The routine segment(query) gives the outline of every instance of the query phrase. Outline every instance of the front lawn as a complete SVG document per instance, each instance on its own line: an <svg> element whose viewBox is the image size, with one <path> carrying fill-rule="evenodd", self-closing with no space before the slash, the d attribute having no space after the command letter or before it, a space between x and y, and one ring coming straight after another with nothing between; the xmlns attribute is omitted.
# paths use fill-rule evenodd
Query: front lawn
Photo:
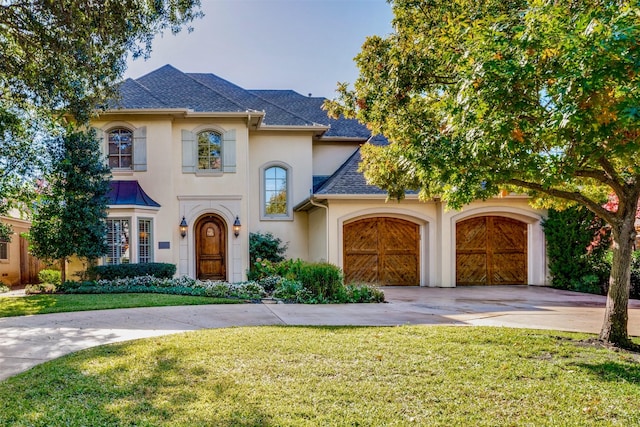
<svg viewBox="0 0 640 427"><path fill-rule="evenodd" d="M5 317L51 313L122 308L145 307L191 305L228 303L242 303L242 300L218 298L160 294L131 293L125 294L44 294L21 297L0 297L0 317Z"/></svg>
<svg viewBox="0 0 640 427"><path fill-rule="evenodd" d="M404 326L391 328L333 327L259 327L206 330L97 347L52 361L0 383L0 425L33 426L134 426L263 426L424 425L435 426L560 425L565 426L640 425L640 364L637 354L607 350L585 342L587 335L501 328Z"/></svg>

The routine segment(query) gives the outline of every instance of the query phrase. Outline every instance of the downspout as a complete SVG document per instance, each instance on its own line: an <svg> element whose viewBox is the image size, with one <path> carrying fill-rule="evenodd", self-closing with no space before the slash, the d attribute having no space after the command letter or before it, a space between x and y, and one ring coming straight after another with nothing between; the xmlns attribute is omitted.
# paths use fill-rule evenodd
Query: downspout
<svg viewBox="0 0 640 427"><path fill-rule="evenodd" d="M325 209L325 215L326 223L325 227L326 235L325 237L326 241L326 263L330 262L329 259L329 217L328 206L317 203L313 200L313 191L310 191L310 196L309 201L311 205Z"/></svg>

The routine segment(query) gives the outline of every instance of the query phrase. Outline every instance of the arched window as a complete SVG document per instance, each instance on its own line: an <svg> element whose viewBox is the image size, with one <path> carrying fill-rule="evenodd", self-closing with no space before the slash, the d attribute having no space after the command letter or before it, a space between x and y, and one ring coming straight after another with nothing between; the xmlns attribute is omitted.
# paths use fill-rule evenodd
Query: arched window
<svg viewBox="0 0 640 427"><path fill-rule="evenodd" d="M269 218L273 219L286 218L290 218L290 195L289 170L283 166L279 165L272 165L264 168L262 174L263 205L262 210L263 218Z"/></svg>
<svg viewBox="0 0 640 427"><path fill-rule="evenodd" d="M222 170L222 138L219 133L212 131L204 131L197 134L198 162L198 170Z"/></svg>
<svg viewBox="0 0 640 427"><path fill-rule="evenodd" d="M109 167L113 169L133 169L133 134L131 130L124 128L116 128L108 131L108 159Z"/></svg>

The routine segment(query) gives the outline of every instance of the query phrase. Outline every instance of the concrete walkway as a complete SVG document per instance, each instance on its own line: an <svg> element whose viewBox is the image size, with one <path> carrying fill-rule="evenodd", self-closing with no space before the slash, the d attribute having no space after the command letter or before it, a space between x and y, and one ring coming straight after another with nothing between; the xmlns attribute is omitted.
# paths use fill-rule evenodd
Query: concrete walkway
<svg viewBox="0 0 640 427"><path fill-rule="evenodd" d="M287 304L269 304L215 305L122 309L0 318L0 381L41 363L75 351L103 344L207 328L265 325L351 325L374 326L413 324L479 325L547 329L597 333L601 327L606 299L601 296L574 293L547 288L516 286L494 287L420 288L383 288L388 304L309 305ZM629 306L629 333L640 337L640 301L632 300Z"/></svg>

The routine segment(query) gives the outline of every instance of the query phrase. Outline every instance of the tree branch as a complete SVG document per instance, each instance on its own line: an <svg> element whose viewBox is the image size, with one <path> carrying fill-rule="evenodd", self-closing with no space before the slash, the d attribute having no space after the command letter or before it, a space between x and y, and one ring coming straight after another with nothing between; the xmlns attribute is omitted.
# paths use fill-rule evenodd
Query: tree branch
<svg viewBox="0 0 640 427"><path fill-rule="evenodd" d="M578 192L573 192L551 188L546 188L539 184L525 181L518 179L511 179L507 183L524 188L533 190L547 194L551 196L565 199L577 202L582 204L611 225L615 225L619 223L619 218L615 213L607 210L599 204Z"/></svg>
<svg viewBox="0 0 640 427"><path fill-rule="evenodd" d="M576 176L580 177L591 178L611 187L616 194L620 195L624 191L623 186L620 182L616 181L610 174L605 171L594 169L580 169L575 172Z"/></svg>

